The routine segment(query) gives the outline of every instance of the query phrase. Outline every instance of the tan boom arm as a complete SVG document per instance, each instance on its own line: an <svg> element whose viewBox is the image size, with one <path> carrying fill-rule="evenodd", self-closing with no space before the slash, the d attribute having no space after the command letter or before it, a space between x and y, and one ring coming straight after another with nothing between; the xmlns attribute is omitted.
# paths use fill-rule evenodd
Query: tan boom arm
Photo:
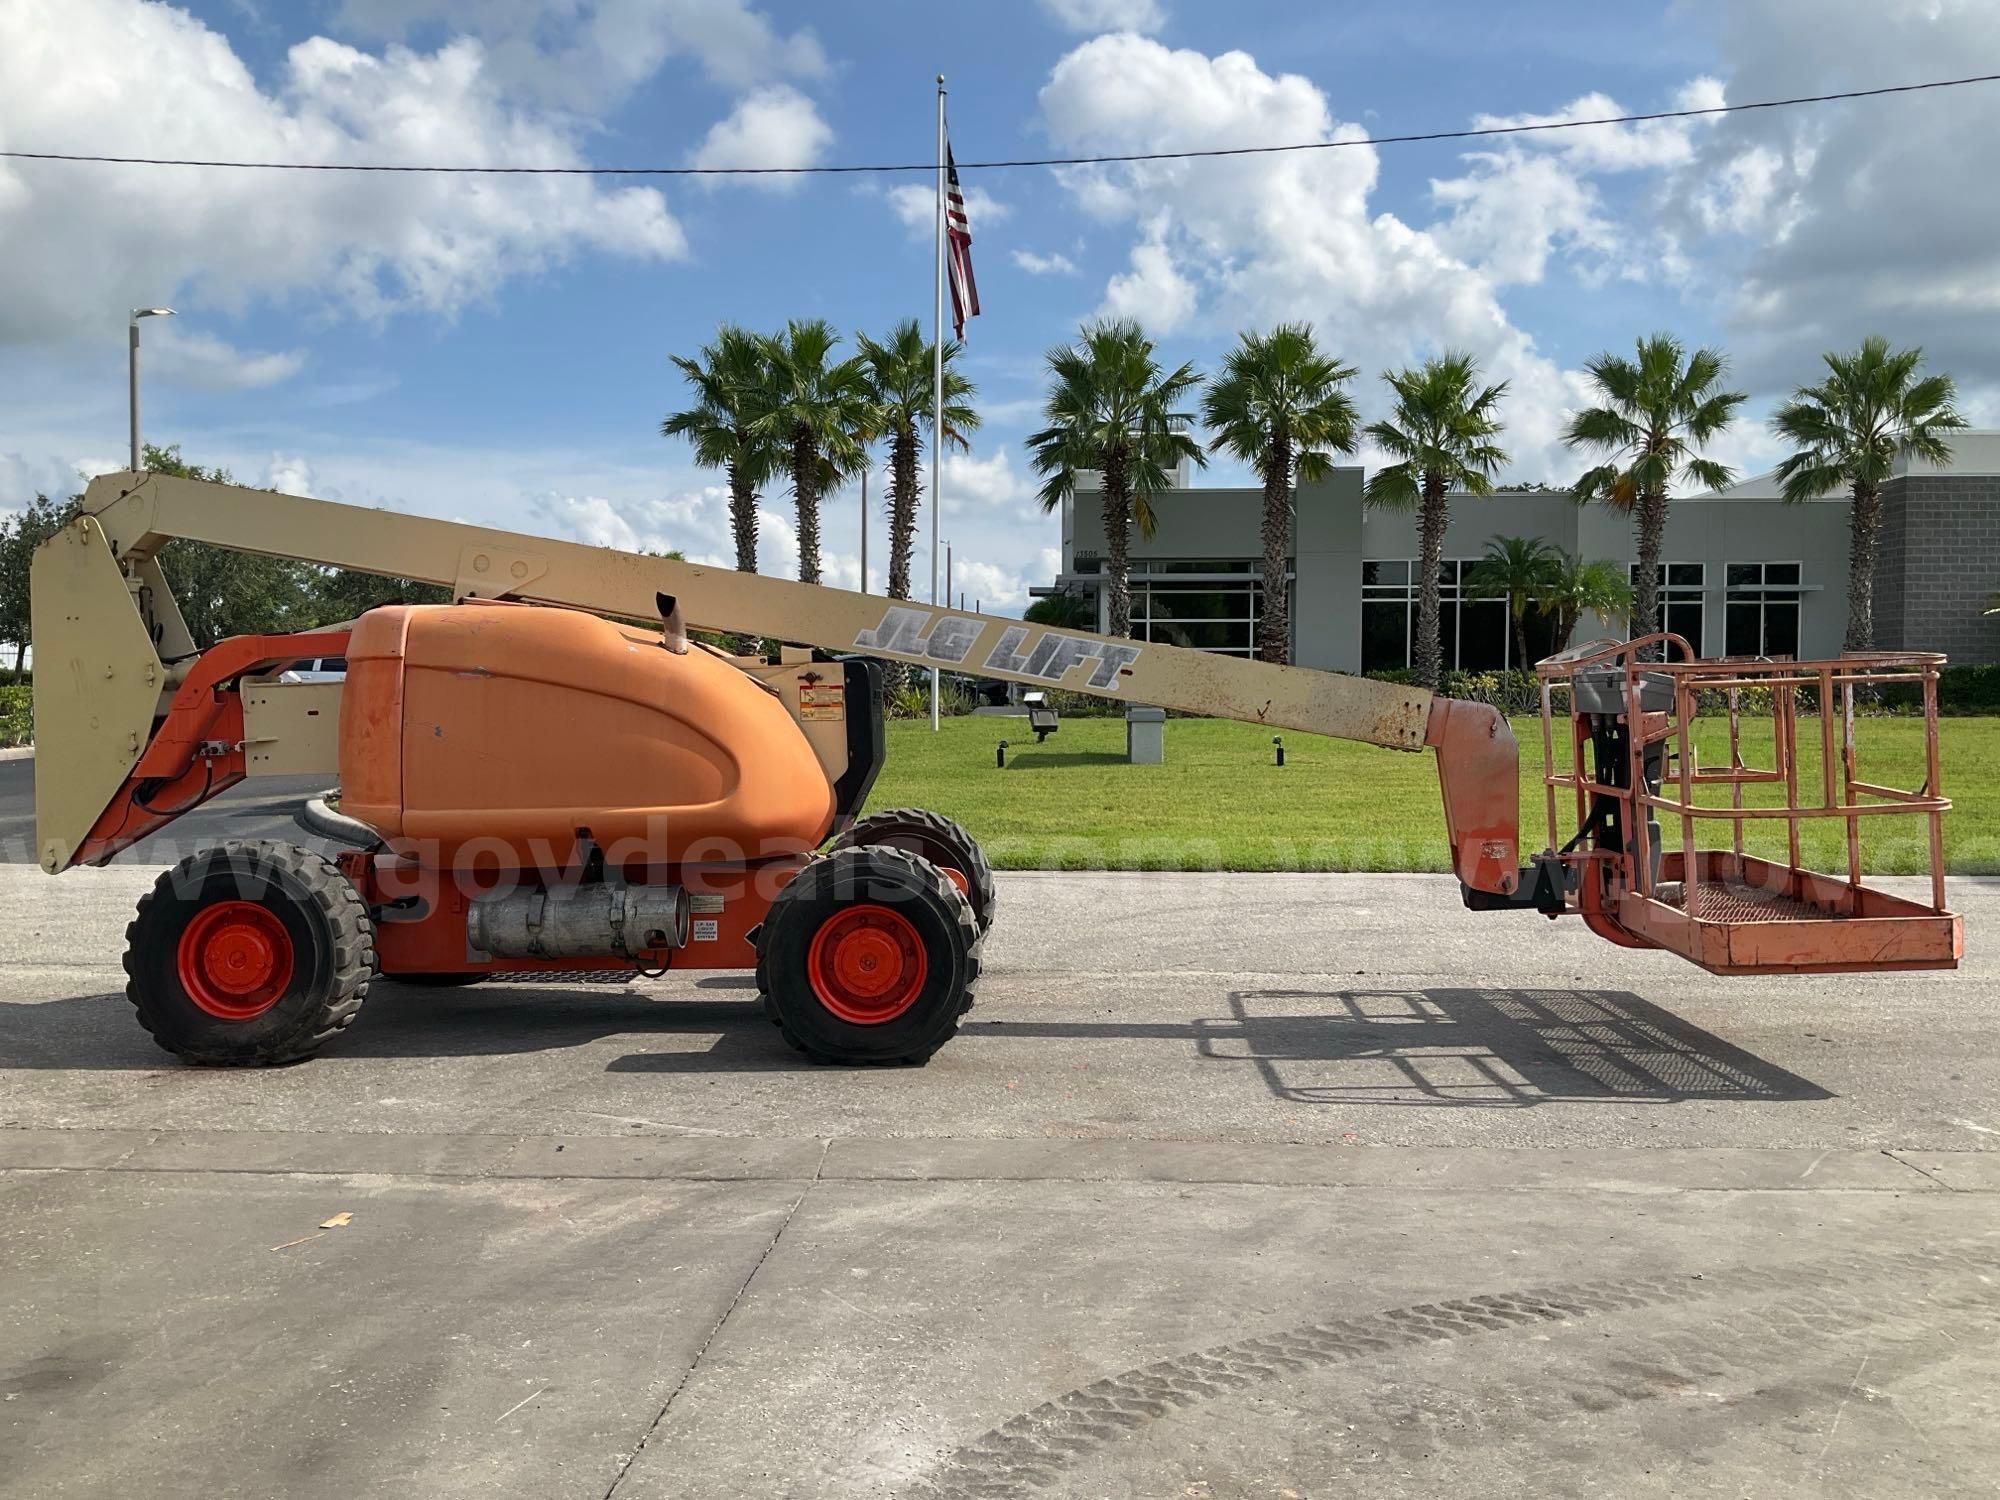
<svg viewBox="0 0 2000 1500"><path fill-rule="evenodd" d="M1408 750L1439 746L1456 865L1462 878L1482 889L1513 889L1518 795L1511 732L1492 709L1438 700L1421 688L1098 635L471 525L151 473L116 472L92 481L80 517L37 554L33 574L37 733L44 751L38 782L38 840L45 868L61 869L148 745L172 663L196 651L156 557L172 538L443 585L460 597L512 598L640 620L656 619L658 595L672 596L691 627L747 634ZM1451 745L1470 751L1479 793L1455 794ZM1504 829L1484 807L1504 780L1509 801ZM61 777L47 775L52 759L66 768Z"/></svg>

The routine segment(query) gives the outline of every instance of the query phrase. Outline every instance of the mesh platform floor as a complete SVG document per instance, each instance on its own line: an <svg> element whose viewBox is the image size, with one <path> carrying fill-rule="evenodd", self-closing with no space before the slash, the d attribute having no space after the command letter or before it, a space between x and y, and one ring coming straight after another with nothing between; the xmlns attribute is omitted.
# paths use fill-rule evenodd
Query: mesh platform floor
<svg viewBox="0 0 2000 1500"><path fill-rule="evenodd" d="M1711 922L1794 921L1845 920L1843 916L1782 892L1773 891L1732 880L1704 880L1698 884L1699 910L1694 914L1698 920ZM1656 888L1655 899L1667 906L1685 910L1686 893L1682 883L1667 883Z"/></svg>

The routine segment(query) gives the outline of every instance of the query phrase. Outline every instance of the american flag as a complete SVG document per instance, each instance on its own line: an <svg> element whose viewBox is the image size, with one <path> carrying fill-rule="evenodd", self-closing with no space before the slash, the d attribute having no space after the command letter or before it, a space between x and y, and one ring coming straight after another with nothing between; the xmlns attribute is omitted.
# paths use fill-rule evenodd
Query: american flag
<svg viewBox="0 0 2000 1500"><path fill-rule="evenodd" d="M970 254L971 238L968 218L954 159L947 144L948 178L946 208L948 273L952 301L955 337L963 340L965 320L981 313Z"/></svg>

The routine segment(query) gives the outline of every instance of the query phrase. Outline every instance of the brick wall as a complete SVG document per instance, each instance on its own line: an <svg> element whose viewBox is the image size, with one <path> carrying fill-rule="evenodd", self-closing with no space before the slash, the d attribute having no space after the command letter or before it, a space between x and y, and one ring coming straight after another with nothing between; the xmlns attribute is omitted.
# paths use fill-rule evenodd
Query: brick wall
<svg viewBox="0 0 2000 1500"><path fill-rule="evenodd" d="M1884 486L1884 525L1877 570L1876 621L1878 643L1886 648L1942 651L1958 663L2000 662L2000 617L1982 613L2000 590L2000 475L1903 476Z"/></svg>

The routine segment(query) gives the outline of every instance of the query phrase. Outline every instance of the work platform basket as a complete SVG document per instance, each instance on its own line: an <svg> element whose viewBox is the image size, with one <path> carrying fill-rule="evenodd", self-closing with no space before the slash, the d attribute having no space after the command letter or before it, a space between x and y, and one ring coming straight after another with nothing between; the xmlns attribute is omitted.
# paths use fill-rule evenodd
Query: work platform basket
<svg viewBox="0 0 2000 1500"><path fill-rule="evenodd" d="M1963 951L1963 919L1945 907L1942 819L1951 803L1941 794L1937 686L1941 655L1906 652L1855 653L1828 660L1696 659L1684 638L1664 632L1629 642L1592 642L1539 663L1549 855L1561 865L1567 904L1601 934L1626 945L1665 948L1719 974L1844 972L1955 967ZM1863 778L1857 742L1857 703L1893 703L1922 718L1922 786L1913 792ZM1928 901L1895 895L1863 884L1864 827L1873 843L1891 819L1922 821L1910 848L1928 861ZM1845 827L1845 874L1805 869L1802 845L1823 845L1819 828ZM1576 829L1566 843L1557 823L1562 791L1573 795ZM1568 767L1557 761L1557 715L1569 719ZM1747 763L1746 740L1771 761L1766 767ZM1838 844L1822 851L1838 863Z"/></svg>

